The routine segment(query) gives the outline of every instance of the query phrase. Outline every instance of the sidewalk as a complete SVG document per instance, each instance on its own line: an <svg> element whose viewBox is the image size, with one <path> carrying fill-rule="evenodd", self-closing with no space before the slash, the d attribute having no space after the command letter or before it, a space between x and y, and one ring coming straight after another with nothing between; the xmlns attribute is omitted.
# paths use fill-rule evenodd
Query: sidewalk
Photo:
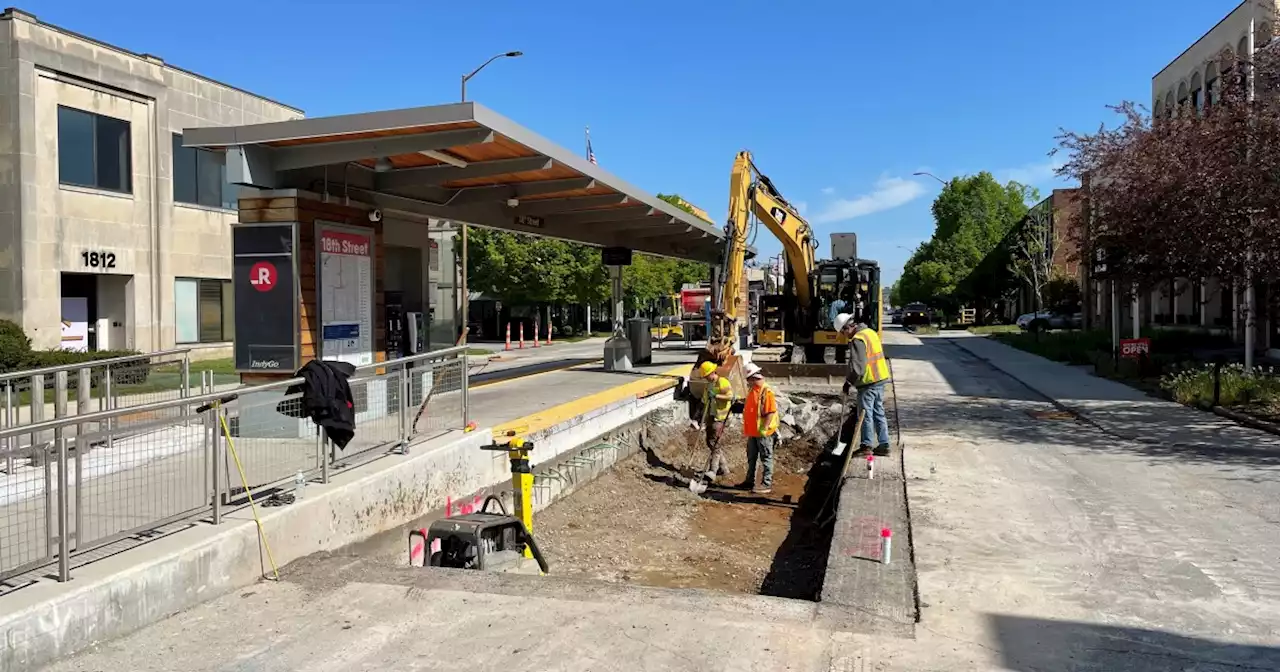
<svg viewBox="0 0 1280 672"><path fill-rule="evenodd" d="M473 373L488 373L564 359L599 360L603 358L604 345L607 339L600 337L594 337L575 342L555 342L551 345L541 345L535 348L530 342L522 349L513 346L512 350L505 350L502 343L485 343L473 344L473 347L493 350L489 355L468 355L468 363Z"/></svg>
<svg viewBox="0 0 1280 672"><path fill-rule="evenodd" d="M1222 450L1275 453L1280 458L1280 437L1240 425L1232 421L1170 401L1155 398L1127 385L1092 375L1087 370L1051 361L984 337L943 337L1068 410L1076 413L1111 434L1138 442Z"/></svg>

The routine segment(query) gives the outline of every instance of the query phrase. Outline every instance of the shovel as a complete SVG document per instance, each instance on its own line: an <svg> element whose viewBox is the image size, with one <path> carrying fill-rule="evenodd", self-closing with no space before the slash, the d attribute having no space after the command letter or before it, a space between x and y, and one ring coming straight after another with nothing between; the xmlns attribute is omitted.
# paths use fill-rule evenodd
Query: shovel
<svg viewBox="0 0 1280 672"><path fill-rule="evenodd" d="M700 495L706 492L709 486L705 476L705 472L694 472L689 481L688 488L692 493ZM723 436L723 431L716 439L715 443L708 446L711 453L714 453L719 441Z"/></svg>
<svg viewBox="0 0 1280 672"><path fill-rule="evenodd" d="M833 450L833 455L837 457L842 455L848 444L840 439L843 433L844 424L849 414L849 399L848 395L842 395L842 411L840 421L840 428L837 435L837 442Z"/></svg>

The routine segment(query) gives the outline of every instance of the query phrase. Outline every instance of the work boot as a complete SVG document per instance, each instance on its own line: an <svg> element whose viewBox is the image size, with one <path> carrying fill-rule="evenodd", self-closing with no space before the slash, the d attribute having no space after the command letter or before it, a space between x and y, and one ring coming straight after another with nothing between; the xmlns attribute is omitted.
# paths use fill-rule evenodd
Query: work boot
<svg viewBox="0 0 1280 672"><path fill-rule="evenodd" d="M890 447L888 443L884 444L881 444L875 447L873 454L876 456L886 456L890 455Z"/></svg>
<svg viewBox="0 0 1280 672"><path fill-rule="evenodd" d="M860 445L857 450L853 454L853 456L861 456L870 453L874 452L874 448L868 444L866 445Z"/></svg>
<svg viewBox="0 0 1280 672"><path fill-rule="evenodd" d="M772 493L772 488L770 487L761 485L761 486L752 489L752 493L758 495L767 495Z"/></svg>
<svg viewBox="0 0 1280 672"><path fill-rule="evenodd" d="M735 489L744 490L752 490L755 484L750 480L746 480L740 483L739 483L734 486Z"/></svg>

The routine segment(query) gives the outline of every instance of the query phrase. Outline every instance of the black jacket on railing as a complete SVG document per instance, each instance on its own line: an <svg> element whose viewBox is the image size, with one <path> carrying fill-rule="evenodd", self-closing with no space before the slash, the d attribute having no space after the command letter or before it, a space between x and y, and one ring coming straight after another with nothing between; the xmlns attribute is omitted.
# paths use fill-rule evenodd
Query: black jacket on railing
<svg viewBox="0 0 1280 672"><path fill-rule="evenodd" d="M294 374L305 379L305 384L291 386L286 391L286 395L302 394L296 405L292 400L279 403L276 410L287 416L296 418L309 417L316 424L324 429L328 438L341 450L354 438L355 416L354 402L348 379L354 372L356 367L348 362L320 360L312 360Z"/></svg>

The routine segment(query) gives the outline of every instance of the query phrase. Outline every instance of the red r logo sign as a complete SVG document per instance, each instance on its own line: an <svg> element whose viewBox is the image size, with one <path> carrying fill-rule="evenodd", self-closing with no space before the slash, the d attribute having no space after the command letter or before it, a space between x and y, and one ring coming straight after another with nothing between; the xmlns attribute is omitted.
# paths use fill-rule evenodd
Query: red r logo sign
<svg viewBox="0 0 1280 672"><path fill-rule="evenodd" d="M254 288L261 292L265 292L270 290L275 286L277 278L277 271L273 264L269 262L257 262L250 268L250 277L249 282Z"/></svg>

